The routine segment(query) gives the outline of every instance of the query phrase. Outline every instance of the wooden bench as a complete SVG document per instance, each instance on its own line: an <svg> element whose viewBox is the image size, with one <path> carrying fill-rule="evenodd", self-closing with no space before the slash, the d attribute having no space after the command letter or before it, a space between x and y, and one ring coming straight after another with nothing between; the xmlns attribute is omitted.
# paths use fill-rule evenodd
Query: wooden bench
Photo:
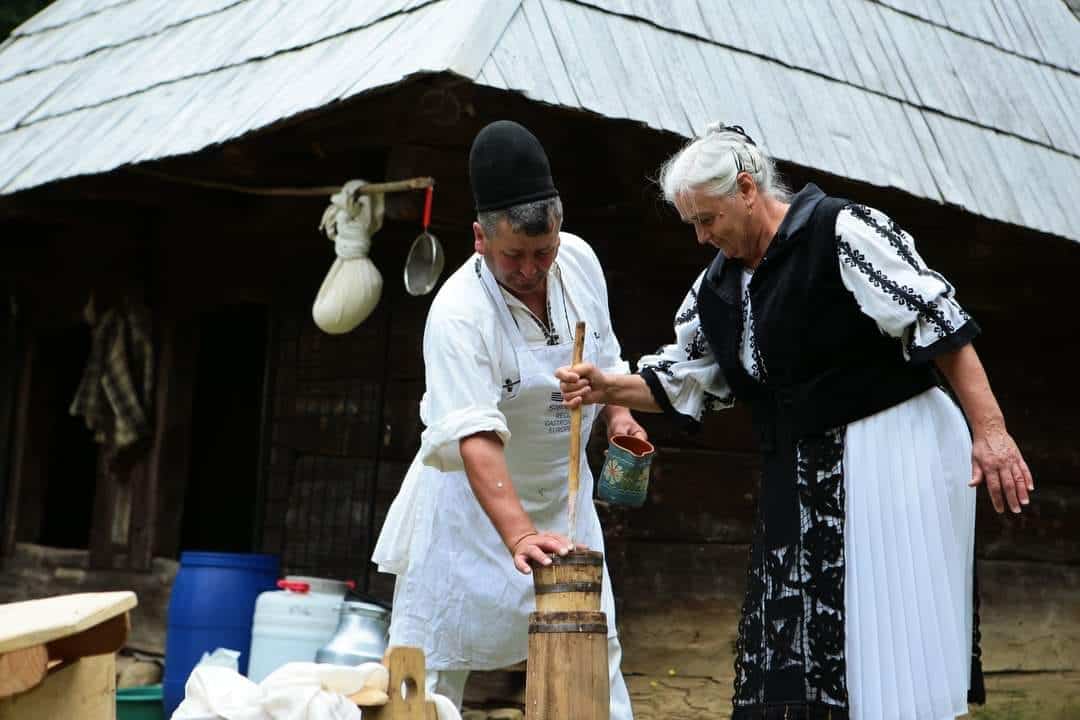
<svg viewBox="0 0 1080 720"><path fill-rule="evenodd" d="M0 720L50 720L56 718L79 718L83 720L114 720L116 712L115 687L115 653L125 645L130 628L129 612L137 603L135 594L127 591L77 594L0 605Z"/></svg>

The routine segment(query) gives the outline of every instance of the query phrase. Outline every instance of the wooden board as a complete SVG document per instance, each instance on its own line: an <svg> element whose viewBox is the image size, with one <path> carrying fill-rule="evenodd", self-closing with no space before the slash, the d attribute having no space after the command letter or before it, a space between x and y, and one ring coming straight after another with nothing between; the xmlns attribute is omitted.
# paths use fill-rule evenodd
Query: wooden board
<svg viewBox="0 0 1080 720"><path fill-rule="evenodd" d="M74 660L85 656L115 653L124 647L130 628L129 613L125 612L80 632L49 641L46 645L49 660Z"/></svg>
<svg viewBox="0 0 1080 720"><path fill-rule="evenodd" d="M68 637L87 630L123 614L138 604L135 594L129 591L75 594L0 605L0 654Z"/></svg>
<svg viewBox="0 0 1080 720"><path fill-rule="evenodd" d="M115 688L115 656L110 654L87 657L70 663L65 663L51 669L43 682L29 691L0 700L0 720L57 720L61 718L77 718L81 720L114 720L116 711Z"/></svg>
<svg viewBox="0 0 1080 720"><path fill-rule="evenodd" d="M44 678L48 667L48 654L44 645L35 645L0 655L0 698L6 697L23 692L38 685Z"/></svg>

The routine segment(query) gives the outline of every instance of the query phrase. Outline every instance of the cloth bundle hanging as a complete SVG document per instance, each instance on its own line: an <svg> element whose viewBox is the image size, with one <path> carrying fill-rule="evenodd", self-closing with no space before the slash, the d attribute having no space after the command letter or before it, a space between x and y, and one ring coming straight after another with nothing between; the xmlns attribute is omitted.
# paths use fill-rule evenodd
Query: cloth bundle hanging
<svg viewBox="0 0 1080 720"><path fill-rule="evenodd" d="M365 320L375 308L381 296L383 281L380 273L368 256L371 243L371 236L381 228L384 211L384 198L382 194L360 195L354 191L367 183L357 180L346 183L342 189L331 197L331 203L324 212L319 228L334 242L337 257L320 288L312 310L312 316L317 326L327 333L338 334L349 332Z"/></svg>
<svg viewBox="0 0 1080 720"><path fill-rule="evenodd" d="M146 308L125 301L118 307L109 309L96 318L92 299L85 314L92 327L92 343L88 361L69 411L72 416L83 416L86 426L93 432L95 441L116 450L129 447L150 434L151 428L150 416L154 383L154 361L149 312Z"/></svg>

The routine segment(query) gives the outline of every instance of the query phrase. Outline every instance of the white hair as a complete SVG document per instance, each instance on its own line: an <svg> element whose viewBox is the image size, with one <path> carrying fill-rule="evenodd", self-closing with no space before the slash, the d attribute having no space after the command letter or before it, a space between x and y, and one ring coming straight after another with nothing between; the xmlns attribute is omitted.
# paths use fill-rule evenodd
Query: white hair
<svg viewBox="0 0 1080 720"><path fill-rule="evenodd" d="M665 163L660 170L659 182L666 202L673 203L679 194L692 190L701 190L714 197L733 196L738 192L737 177L741 172L749 172L759 191L780 201L788 201L791 194L775 167L774 160L752 141L741 128L716 124L709 126L704 136L691 141Z"/></svg>

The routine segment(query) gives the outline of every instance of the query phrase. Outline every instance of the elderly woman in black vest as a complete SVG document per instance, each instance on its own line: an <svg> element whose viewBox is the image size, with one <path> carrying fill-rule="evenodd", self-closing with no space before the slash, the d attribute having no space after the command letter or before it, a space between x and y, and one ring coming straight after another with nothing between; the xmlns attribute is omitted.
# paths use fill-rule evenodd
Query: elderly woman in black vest
<svg viewBox="0 0 1080 720"><path fill-rule="evenodd" d="M737 648L733 718L885 718L937 720L967 713L967 702L983 696L973 589L975 485L986 484L995 508L1020 513L1034 487L1029 470L1009 433L971 341L980 329L955 300L953 287L921 259L910 236L879 210L829 196L811 183L793 196L785 189L769 156L738 127L715 127L667 161L660 175L665 197L694 229L699 243L720 251L695 281L675 317L676 341L640 361L637 375L610 376L587 364L558 370L567 404L610 403L644 411L665 412L692 429L707 409L749 403L760 444L764 470ZM937 385L943 376L961 407Z"/></svg>

